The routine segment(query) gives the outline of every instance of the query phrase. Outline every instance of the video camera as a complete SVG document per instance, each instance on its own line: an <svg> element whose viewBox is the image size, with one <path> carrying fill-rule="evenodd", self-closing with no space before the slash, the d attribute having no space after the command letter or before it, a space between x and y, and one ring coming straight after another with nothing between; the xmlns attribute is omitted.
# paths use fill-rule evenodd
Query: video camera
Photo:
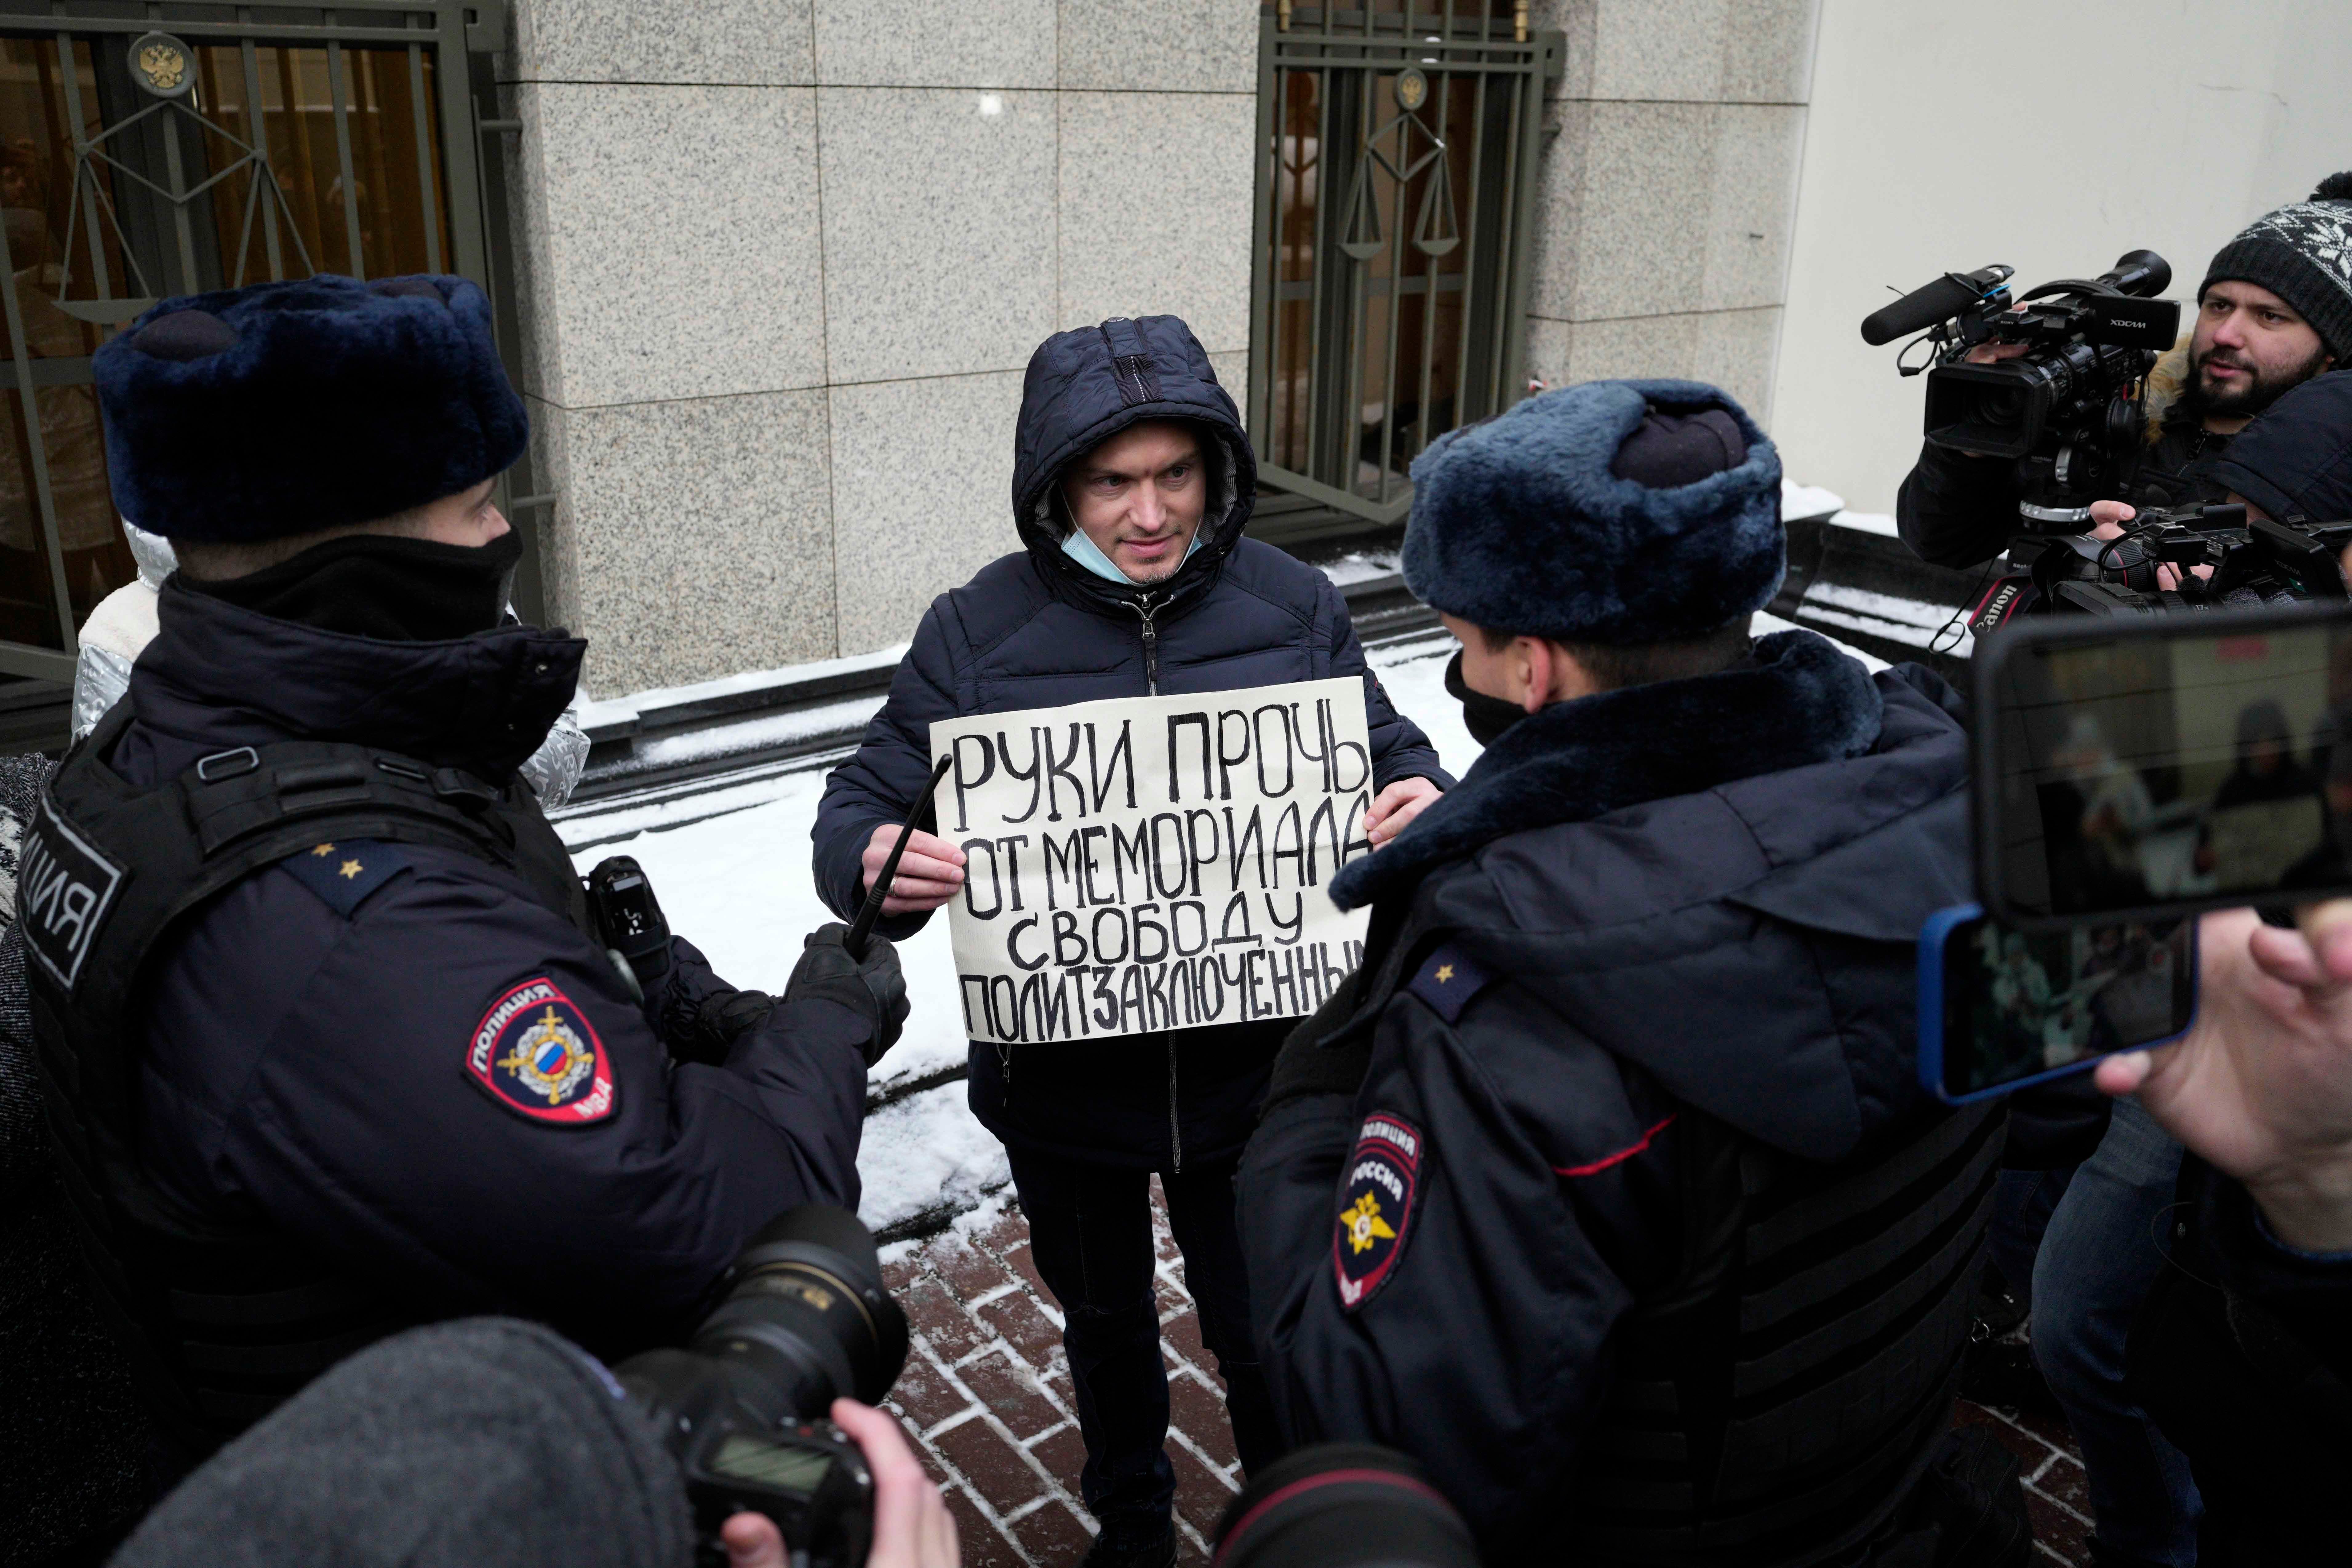
<svg viewBox="0 0 2352 1568"><path fill-rule="evenodd" d="M873 1479L859 1447L826 1417L836 1397L878 1405L904 1366L908 1342L905 1316L883 1286L876 1242L851 1213L824 1205L806 1205L779 1216L756 1234L734 1264L725 1297L696 1331L688 1348L648 1351L613 1369L624 1391L650 1418L684 1474L702 1562L716 1565L728 1561L717 1532L729 1516L747 1510L768 1516L807 1568L862 1568L872 1542Z"/></svg>
<svg viewBox="0 0 2352 1568"><path fill-rule="evenodd" d="M2337 559L2352 539L2352 521L2315 525L2298 517L2284 522L2249 514L2242 503L2216 503L2141 511L2119 537L2105 541L2077 534L2045 540L2027 565L2042 610L2108 616L2288 605L2315 600L2344 600L2347 594ZM2170 586L2158 575L2160 564L2173 567Z"/></svg>
<svg viewBox="0 0 2352 1568"><path fill-rule="evenodd" d="M2178 337L2179 303L2152 298L2172 280L2169 265L2153 251L2134 250L2095 279L2055 279L2013 298L2007 283L2014 268L1995 263L1968 274L1949 273L1864 319L1861 335L1874 347L1919 331L1897 360L1901 375L1927 374L1926 435L1929 442L1953 450L2015 462L2025 532L2078 531L2088 524L2091 501L2121 494L2144 448L2143 381ZM1966 363L1968 350L1987 342L2029 344L2028 353L1990 363ZM1928 360L1910 363L1910 352L1922 343L1932 345Z"/></svg>

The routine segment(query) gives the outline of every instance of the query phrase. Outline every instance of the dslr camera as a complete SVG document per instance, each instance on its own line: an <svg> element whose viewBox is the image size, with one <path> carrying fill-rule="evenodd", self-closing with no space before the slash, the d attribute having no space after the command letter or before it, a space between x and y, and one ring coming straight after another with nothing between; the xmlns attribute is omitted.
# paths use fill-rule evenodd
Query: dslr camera
<svg viewBox="0 0 2352 1568"><path fill-rule="evenodd" d="M903 1367L909 1343L904 1314L884 1289L876 1242L854 1214L827 1205L806 1205L777 1217L753 1237L730 1269L719 1301L683 1347L651 1350L612 1369L631 1401L648 1416L684 1474L697 1533L698 1562L717 1567L728 1560L717 1532L730 1516L747 1510L772 1519L798 1563L813 1568L863 1568L872 1543L875 1486L859 1447L826 1417L836 1397L878 1405Z"/></svg>
<svg viewBox="0 0 2352 1568"><path fill-rule="evenodd" d="M1916 331L1897 360L1899 374L1927 374L1925 437L1937 447L2015 463L2023 532L2076 532L2088 526L2091 501L2121 494L2144 449L2144 383L2148 371L2179 337L2179 302L2155 299L2172 280L2169 265L2153 251L2133 250L2095 279L2056 279L2013 298L2008 283L2014 268L1996 263L1969 273L1948 273L1864 319L1861 335L1874 347ZM1965 354L1979 343L2025 343L2027 353L1990 363L1966 363Z"/></svg>

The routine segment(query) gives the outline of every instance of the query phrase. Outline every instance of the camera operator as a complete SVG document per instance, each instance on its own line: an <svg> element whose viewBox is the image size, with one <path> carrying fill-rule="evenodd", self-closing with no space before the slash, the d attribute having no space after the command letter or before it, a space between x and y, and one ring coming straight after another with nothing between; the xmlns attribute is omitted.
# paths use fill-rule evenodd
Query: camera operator
<svg viewBox="0 0 2352 1568"><path fill-rule="evenodd" d="M2352 902L2337 901L2301 910L2299 931L2266 927L2250 910L2207 916L2201 924L2202 997L2196 1026L2176 1046L2108 1058L2095 1070L2099 1088L2136 1101L2187 1149L2165 1264L2130 1333L2131 1384L2163 1432L2187 1454L2206 1508L2196 1556L2201 1568L2329 1560L2343 1549L2343 1478L2352 1460Z"/></svg>
<svg viewBox="0 0 2352 1568"><path fill-rule="evenodd" d="M158 1474L182 1469L348 1352L404 1326L491 1310L541 1317L604 1354L638 1350L691 1318L748 1235L810 1197L855 1205L865 1077L904 1023L905 988L887 942L853 960L835 925L815 934L780 999L729 987L683 940L623 965L592 918L579 876L519 773L573 693L585 644L561 632L500 623L520 542L491 500L493 479L524 450L528 421L499 360L481 289L457 277L320 278L163 301L94 356L115 493L130 521L171 541L180 558L124 700L64 762L24 840L21 911L50 1119L84 1248L166 1444Z"/></svg>
<svg viewBox="0 0 2352 1568"><path fill-rule="evenodd" d="M1486 1560L1633 1563L1885 1561L1930 1505L1993 1516L1976 1550L1900 1560L2021 1563L2032 1550L2012 1464L1977 1438L1946 1441L2003 1131L1996 1109L1941 1110L1915 1081L1916 936L1931 910L1966 896L1966 743L1949 689L1916 666L1875 675L1810 631L1748 637L1785 570L1776 450L1730 397L1700 383L1638 380L1569 386L1444 437L1418 460L1403 572L1464 645L1447 680L1486 750L1465 779L1381 853L1350 864L1331 885L1336 902L1372 908L1365 960L1330 1004L1286 1042L1243 1170L1241 1211L1255 1323L1286 1437L1390 1444L1415 1457L1471 1525Z"/></svg>
<svg viewBox="0 0 2352 1568"><path fill-rule="evenodd" d="M154 1510L113 1560L117 1568L272 1568L292 1563L412 1568L689 1568L696 1530L680 1467L604 1367L545 1327L515 1320L475 1319L410 1331L351 1357L206 1463ZM846 1398L833 1403L831 1415L860 1449L873 1478L874 1536L866 1568L954 1568L958 1556L954 1522L892 1416ZM789 1546L772 1520L746 1510L720 1528L730 1568L786 1568Z"/></svg>
<svg viewBox="0 0 2352 1568"><path fill-rule="evenodd" d="M2198 294L2198 312L2190 338L2159 361L2148 379L2147 443L2129 500L2144 505L2221 499L2220 491L2180 472L2193 460L2220 455L2250 420L2294 386L2352 357L2352 172L2329 176L2307 201L2275 209L2252 224L2215 255ZM1896 515L1900 536L1919 556L1941 565L1968 568L1999 554L2021 531L2016 471L2009 461L1958 452L1927 442L1898 494ZM2029 352L2023 343L1980 343L1965 357L1987 363Z"/></svg>
<svg viewBox="0 0 2352 1568"><path fill-rule="evenodd" d="M2164 1250L2153 1241L2175 1204L2181 1165L2180 1143L2140 1106L2125 1100L2088 1156L2072 1173L2053 1172L2046 1184L2058 1193L2042 1234L2018 1248L2031 1264L2032 1353L2082 1447L2102 1562L2184 1564L2200 1561L2201 1477L2169 1442L2171 1423L2154 1432L2127 1376L2128 1336L2164 1266ZM2186 475L2215 496L2246 503L2252 515L2329 521L2352 517L2352 373L2331 373L2309 378L2283 395L2233 441L2226 454L2192 464ZM2117 537L2136 514L2128 504L2099 501L2092 509L2101 537Z"/></svg>

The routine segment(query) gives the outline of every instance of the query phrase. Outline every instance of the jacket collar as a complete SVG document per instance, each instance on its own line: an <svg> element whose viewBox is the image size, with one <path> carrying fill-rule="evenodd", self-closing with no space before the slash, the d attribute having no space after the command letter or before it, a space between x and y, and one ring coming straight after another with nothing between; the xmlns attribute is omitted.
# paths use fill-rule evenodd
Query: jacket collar
<svg viewBox="0 0 2352 1568"><path fill-rule="evenodd" d="M352 742L392 750L439 766L459 767L501 785L541 742L575 692L585 641L520 624L447 642L392 642L328 632L256 613L187 589L175 576L164 584L158 599L159 633L133 667L128 696L165 773L174 773L212 751L295 738Z"/></svg>
<svg viewBox="0 0 2352 1568"><path fill-rule="evenodd" d="M1590 819L1634 805L1702 792L1741 779L1857 755L1873 748L1883 728L1884 699L1864 667L1816 634L1796 629L1759 639L1748 664L1714 675L1638 687L1554 704L1514 725L1480 756L1456 787L1432 804L1395 842L1346 867L1331 883L1332 899L1344 910L1408 892L1428 871L1507 835Z"/></svg>

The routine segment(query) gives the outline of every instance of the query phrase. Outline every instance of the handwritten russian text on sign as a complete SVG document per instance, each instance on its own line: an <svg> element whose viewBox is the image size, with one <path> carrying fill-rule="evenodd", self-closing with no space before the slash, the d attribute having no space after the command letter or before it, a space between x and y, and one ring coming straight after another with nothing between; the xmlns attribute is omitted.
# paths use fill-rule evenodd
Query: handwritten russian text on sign
<svg viewBox="0 0 2352 1568"><path fill-rule="evenodd" d="M966 1026L971 1038L998 1042L1063 1041L1303 1015L1318 1008L1360 957L1367 915L1338 910L1327 890L1340 866L1370 851L1364 823L1375 791L1360 679L1342 679L1188 696L1118 700L961 719L931 726L932 758L953 763L935 796L939 833L966 854L966 884L949 908Z"/></svg>

